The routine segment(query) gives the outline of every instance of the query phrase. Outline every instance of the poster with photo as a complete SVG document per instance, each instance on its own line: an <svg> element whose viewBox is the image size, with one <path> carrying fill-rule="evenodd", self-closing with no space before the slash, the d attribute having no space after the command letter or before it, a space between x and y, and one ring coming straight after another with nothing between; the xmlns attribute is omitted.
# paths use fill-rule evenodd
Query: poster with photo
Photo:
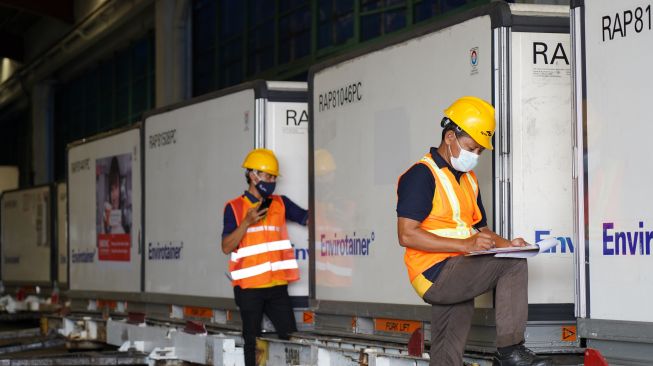
<svg viewBox="0 0 653 366"><path fill-rule="evenodd" d="M132 203L131 199L132 185L132 154L129 153L101 158L96 160L96 216L98 261L130 261L131 241Z"/></svg>

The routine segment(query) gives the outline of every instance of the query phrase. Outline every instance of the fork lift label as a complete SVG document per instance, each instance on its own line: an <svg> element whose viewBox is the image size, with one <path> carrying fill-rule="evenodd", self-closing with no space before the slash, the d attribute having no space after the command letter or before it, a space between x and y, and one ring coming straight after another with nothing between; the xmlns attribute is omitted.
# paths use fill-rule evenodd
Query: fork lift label
<svg viewBox="0 0 653 366"><path fill-rule="evenodd" d="M185 306L183 309L184 315L186 317L207 318L211 319L213 315L213 311L210 308L198 307Z"/></svg>
<svg viewBox="0 0 653 366"><path fill-rule="evenodd" d="M401 320L397 319L375 318L374 321L375 326L375 330L380 331L387 332L412 333L416 330L422 327L422 323L417 321Z"/></svg>

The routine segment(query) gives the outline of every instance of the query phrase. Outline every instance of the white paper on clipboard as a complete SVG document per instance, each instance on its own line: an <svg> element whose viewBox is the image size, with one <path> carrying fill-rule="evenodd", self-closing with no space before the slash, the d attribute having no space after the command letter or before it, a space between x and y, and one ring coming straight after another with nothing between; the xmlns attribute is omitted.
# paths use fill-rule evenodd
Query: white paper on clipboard
<svg viewBox="0 0 653 366"><path fill-rule="evenodd" d="M488 250L471 252L467 254L467 256L490 255L501 258L528 258L533 257L556 246L559 242L557 239L552 237L540 241L535 244L522 247L516 247L496 248Z"/></svg>

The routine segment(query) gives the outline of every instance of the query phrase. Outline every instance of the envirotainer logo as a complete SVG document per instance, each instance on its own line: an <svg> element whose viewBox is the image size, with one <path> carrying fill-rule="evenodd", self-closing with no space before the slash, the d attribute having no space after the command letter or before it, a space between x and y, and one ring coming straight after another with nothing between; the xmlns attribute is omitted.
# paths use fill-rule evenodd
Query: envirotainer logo
<svg viewBox="0 0 653 366"><path fill-rule="evenodd" d="M148 243L148 260L178 260L182 259L183 241L168 241L166 242L152 242Z"/></svg>
<svg viewBox="0 0 653 366"><path fill-rule="evenodd" d="M343 237L339 237L338 233L334 233L333 237L327 238L327 234L321 234L320 239L320 256L367 256L370 254L371 246L375 239L375 234L373 231L368 235L358 235L355 231L351 236L347 234Z"/></svg>
<svg viewBox="0 0 653 366"><path fill-rule="evenodd" d="M73 249L71 259L72 263L93 263L95 259L96 255L96 250L94 249L90 250L86 249L78 250Z"/></svg>
<svg viewBox="0 0 653 366"><path fill-rule="evenodd" d="M651 242L653 239L653 231L648 231L644 229L644 221L639 221L638 230L630 231L616 231L614 222L606 222L602 224L602 233L603 255L607 256L620 255L651 255Z"/></svg>

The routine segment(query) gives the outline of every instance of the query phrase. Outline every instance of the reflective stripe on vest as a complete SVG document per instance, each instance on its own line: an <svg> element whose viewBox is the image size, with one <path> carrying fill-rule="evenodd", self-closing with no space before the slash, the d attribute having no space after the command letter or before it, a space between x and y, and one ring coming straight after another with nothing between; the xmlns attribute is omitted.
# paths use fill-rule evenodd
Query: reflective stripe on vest
<svg viewBox="0 0 653 366"><path fill-rule="evenodd" d="M275 251L288 249L292 249L292 246L290 240L280 240L277 241L253 245L241 248L231 253L231 260L235 262L242 258L263 253Z"/></svg>
<svg viewBox="0 0 653 366"><path fill-rule="evenodd" d="M247 229L247 233L259 232L263 231L278 232L282 229L281 228L277 226L264 226L266 225L262 226L250 227Z"/></svg>
<svg viewBox="0 0 653 366"><path fill-rule="evenodd" d="M471 185L474 192L477 197L478 194L478 186L476 182L473 178L471 174L468 171L465 175L469 181L470 185Z"/></svg>
<svg viewBox="0 0 653 366"><path fill-rule="evenodd" d="M453 229L448 229L440 229L426 230L429 232L442 237L452 238L463 239L470 237L473 233L471 228Z"/></svg>
<svg viewBox="0 0 653 366"><path fill-rule="evenodd" d="M296 259L291 260L280 261L274 262L266 262L255 266L249 267L242 269L233 271L229 274L231 274L232 280L240 280L256 276L270 271L274 272L275 271L291 269L297 269L298 265Z"/></svg>
<svg viewBox="0 0 653 366"><path fill-rule="evenodd" d="M458 227L454 229L442 229L428 230L428 231L440 236L452 238L466 238L471 236L471 227L461 220L461 214L460 203L451 182L448 178L435 163L431 157L425 156L420 160L430 165L432 169L438 177L452 208L453 213L452 217ZM465 173L471 183L473 180L469 173ZM472 187L476 186L474 183Z"/></svg>

